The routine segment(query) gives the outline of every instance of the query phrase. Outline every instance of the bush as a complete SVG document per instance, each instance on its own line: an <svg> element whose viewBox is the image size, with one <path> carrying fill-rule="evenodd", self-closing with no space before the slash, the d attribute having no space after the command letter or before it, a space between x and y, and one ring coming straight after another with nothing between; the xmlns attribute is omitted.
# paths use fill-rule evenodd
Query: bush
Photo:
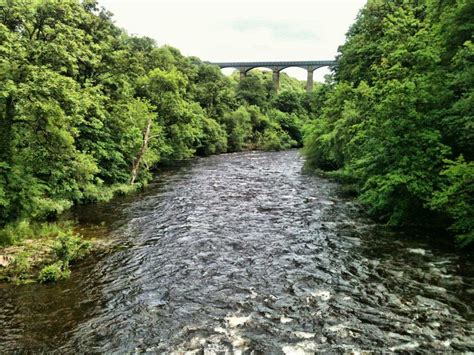
<svg viewBox="0 0 474 355"><path fill-rule="evenodd" d="M272 150L277 151L291 148L292 147L297 146L297 142L291 139L291 138L287 133L280 129L271 128L267 129L259 139L258 144L259 148L266 150Z"/></svg>
<svg viewBox="0 0 474 355"><path fill-rule="evenodd" d="M9 224L4 227L0 232L0 246L5 246L14 244L23 239L24 239L33 234L33 231L28 221L23 220L16 223Z"/></svg>
<svg viewBox="0 0 474 355"><path fill-rule="evenodd" d="M200 139L200 144L197 150L197 155L207 156L213 154L226 152L227 148L227 136L225 131L223 127L219 123L212 119L208 118L203 118L203 130L204 134Z"/></svg>
<svg viewBox="0 0 474 355"><path fill-rule="evenodd" d="M22 220L17 222L8 224L1 229L0 230L0 246L5 246L17 244L26 239L37 239L51 237L55 237L70 231L72 227L70 223L40 223L30 222L26 220Z"/></svg>
<svg viewBox="0 0 474 355"><path fill-rule="evenodd" d="M293 113L291 114L283 112L277 110L273 110L268 113L272 121L279 125L280 128L290 136L292 140L296 141L299 146L301 146L303 142L302 131L302 124L301 120L297 115Z"/></svg>
<svg viewBox="0 0 474 355"><path fill-rule="evenodd" d="M446 160L446 164L445 169L440 173L445 179L440 190L435 192L429 206L435 210L443 212L452 218L453 222L450 229L456 233L459 240L463 246L474 243L474 162L466 162L462 155L455 161Z"/></svg>
<svg viewBox="0 0 474 355"><path fill-rule="evenodd" d="M229 151L240 151L244 150L249 142L252 135L252 131L251 116L246 107L241 106L236 110L224 116L223 121L226 127L228 138L228 147Z"/></svg>
<svg viewBox="0 0 474 355"><path fill-rule="evenodd" d="M46 266L40 271L38 279L41 283L54 282L61 280L64 280L70 277L71 272L69 269L67 262L58 261L56 263Z"/></svg>
<svg viewBox="0 0 474 355"><path fill-rule="evenodd" d="M74 260L79 259L87 255L91 247L91 243L83 240L82 241L81 237L75 234L70 230L58 236L54 245L53 249L56 255L59 260L68 263Z"/></svg>
<svg viewBox="0 0 474 355"><path fill-rule="evenodd" d="M11 273L14 278L19 279L25 279L29 277L30 275L31 263L30 265L29 255L25 252L19 252L15 257L12 263L12 269Z"/></svg>

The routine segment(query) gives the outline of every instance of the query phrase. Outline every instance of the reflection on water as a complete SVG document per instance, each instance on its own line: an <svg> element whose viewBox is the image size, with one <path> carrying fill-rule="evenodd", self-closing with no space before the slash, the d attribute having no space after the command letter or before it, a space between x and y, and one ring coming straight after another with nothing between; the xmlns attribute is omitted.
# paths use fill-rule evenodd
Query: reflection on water
<svg viewBox="0 0 474 355"><path fill-rule="evenodd" d="M207 351L214 352L258 351L280 353L363 350L409 350L474 351L472 300L474 291L472 265L452 251L431 245L414 236L391 233L361 217L357 205L336 195L336 185L323 179L302 173L303 161L295 150L277 153L257 152L222 155L198 160L174 171L163 174L143 193L118 199L111 203L79 209L75 212L85 232L94 231L103 222L114 243L125 246L90 258L76 266L71 280L54 285L0 286L0 351L15 350L73 352Z"/></svg>

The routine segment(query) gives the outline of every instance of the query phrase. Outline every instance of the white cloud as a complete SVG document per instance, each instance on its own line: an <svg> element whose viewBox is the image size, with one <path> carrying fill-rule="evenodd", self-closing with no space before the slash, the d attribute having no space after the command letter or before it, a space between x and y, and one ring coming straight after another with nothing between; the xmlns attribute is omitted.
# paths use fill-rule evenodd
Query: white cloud
<svg viewBox="0 0 474 355"><path fill-rule="evenodd" d="M288 0L284 1L272 0L213 0L202 1L178 0L99 0L99 3L112 12L117 25L125 29L130 33L154 38L158 44L169 44L181 50L183 54L196 56L209 61L250 61L332 59L336 55L338 46L344 42L345 34L366 0ZM306 79L305 70L290 68L284 71L301 79ZM321 80L326 70L321 68L315 72L315 79Z"/></svg>

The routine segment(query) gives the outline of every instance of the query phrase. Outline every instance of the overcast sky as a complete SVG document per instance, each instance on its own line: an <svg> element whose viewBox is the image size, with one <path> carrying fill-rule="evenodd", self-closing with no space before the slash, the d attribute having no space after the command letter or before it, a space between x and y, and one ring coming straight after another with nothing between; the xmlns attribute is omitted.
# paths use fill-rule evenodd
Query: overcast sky
<svg viewBox="0 0 474 355"><path fill-rule="evenodd" d="M209 0L205 1L193 0L99 0L100 4L113 13L117 25L125 29L129 33L154 38L159 45L168 44L177 48L185 55L192 55L208 61L254 61L277 60L326 60L333 59L337 52L337 47L344 42L345 34L366 0L252 0ZM289 68L284 71L300 79L306 79L306 73L303 69ZM321 80L326 72L325 67L315 71L315 80Z"/></svg>

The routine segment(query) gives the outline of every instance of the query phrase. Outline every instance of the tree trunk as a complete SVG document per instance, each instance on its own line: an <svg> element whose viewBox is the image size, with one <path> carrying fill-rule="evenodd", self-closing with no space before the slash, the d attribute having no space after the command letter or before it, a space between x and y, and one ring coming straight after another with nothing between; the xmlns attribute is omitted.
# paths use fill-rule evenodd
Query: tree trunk
<svg viewBox="0 0 474 355"><path fill-rule="evenodd" d="M132 168L130 180L130 184L133 185L137 177L139 170L140 165L143 157L148 145L149 137L151 129L151 124L152 122L150 118L147 122L146 127L144 130L143 135L143 141L140 149L133 163Z"/></svg>

